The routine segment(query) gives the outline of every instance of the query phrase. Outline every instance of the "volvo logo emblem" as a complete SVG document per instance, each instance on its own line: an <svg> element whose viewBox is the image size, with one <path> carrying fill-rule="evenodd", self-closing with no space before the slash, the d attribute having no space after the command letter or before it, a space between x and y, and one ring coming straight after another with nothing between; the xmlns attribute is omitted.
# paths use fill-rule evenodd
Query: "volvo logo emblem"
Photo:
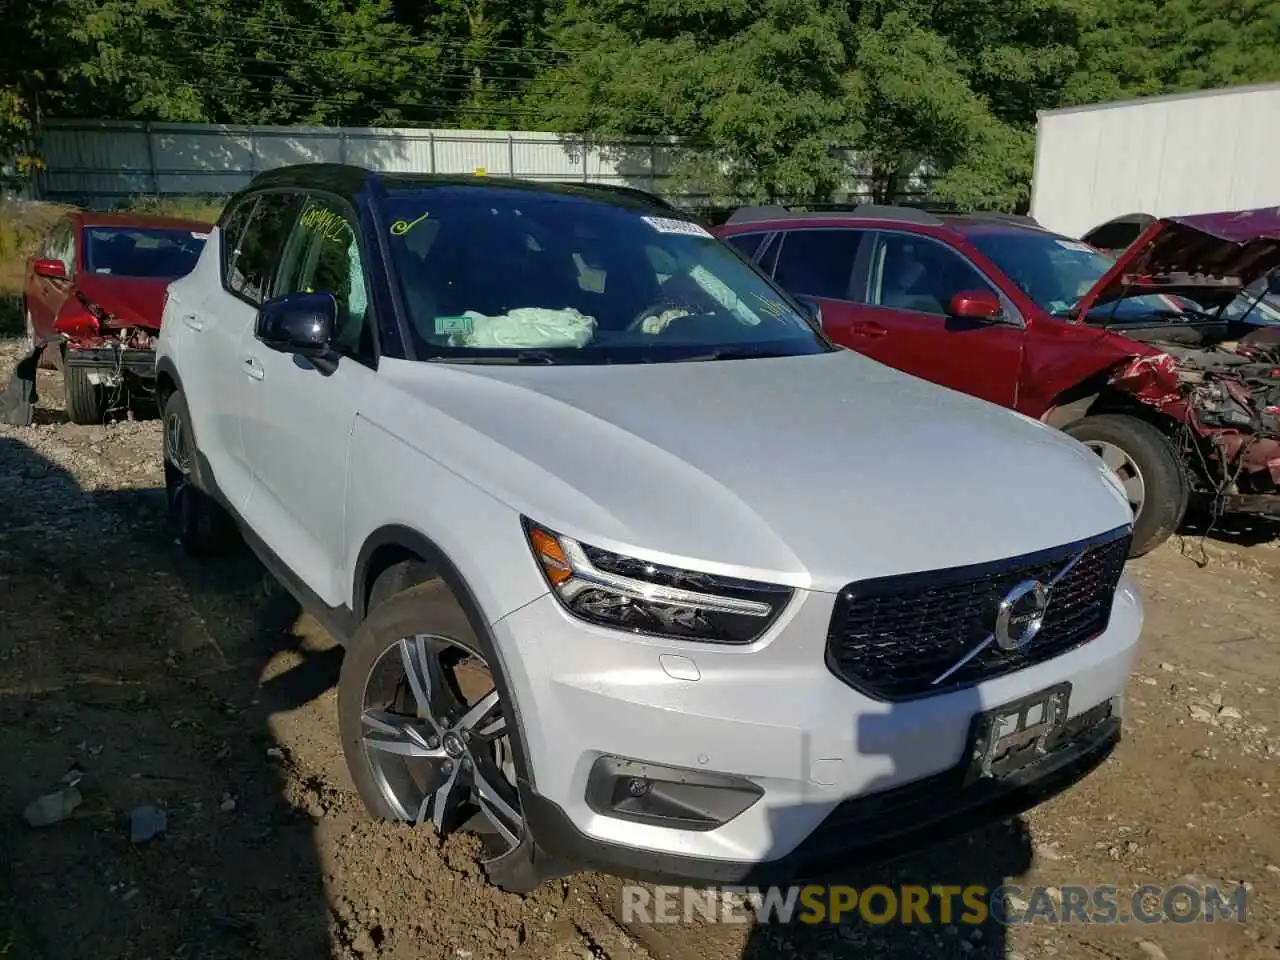
<svg viewBox="0 0 1280 960"><path fill-rule="evenodd" d="M1025 580L1011 588L999 602L992 631L992 635L997 646L1006 651L1016 651L1030 643L1041 630L1049 603L1049 587L1037 580Z"/></svg>

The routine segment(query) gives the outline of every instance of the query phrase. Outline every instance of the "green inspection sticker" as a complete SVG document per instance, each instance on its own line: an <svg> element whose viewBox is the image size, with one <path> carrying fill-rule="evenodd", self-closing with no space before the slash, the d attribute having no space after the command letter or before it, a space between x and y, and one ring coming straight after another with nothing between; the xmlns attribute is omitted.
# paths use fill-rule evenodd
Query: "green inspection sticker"
<svg viewBox="0 0 1280 960"><path fill-rule="evenodd" d="M439 336L456 335L469 335L473 330L473 319L465 315L459 316L436 316L434 323L435 334Z"/></svg>

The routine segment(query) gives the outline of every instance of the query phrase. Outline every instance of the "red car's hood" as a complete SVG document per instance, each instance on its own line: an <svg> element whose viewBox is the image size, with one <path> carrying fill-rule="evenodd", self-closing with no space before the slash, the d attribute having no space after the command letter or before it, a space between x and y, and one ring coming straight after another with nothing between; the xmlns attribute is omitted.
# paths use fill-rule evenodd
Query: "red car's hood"
<svg viewBox="0 0 1280 960"><path fill-rule="evenodd" d="M170 280L161 278L136 278L94 274L87 274L77 279L77 289L82 296L105 311L114 321L108 325L117 327L140 326L159 331L167 286Z"/></svg>
<svg viewBox="0 0 1280 960"><path fill-rule="evenodd" d="M1232 300L1241 289L1280 266L1280 206L1252 210L1163 218L1152 223L1079 302L1074 315L1084 317L1096 306L1126 296L1150 293L1184 295L1207 307Z"/></svg>

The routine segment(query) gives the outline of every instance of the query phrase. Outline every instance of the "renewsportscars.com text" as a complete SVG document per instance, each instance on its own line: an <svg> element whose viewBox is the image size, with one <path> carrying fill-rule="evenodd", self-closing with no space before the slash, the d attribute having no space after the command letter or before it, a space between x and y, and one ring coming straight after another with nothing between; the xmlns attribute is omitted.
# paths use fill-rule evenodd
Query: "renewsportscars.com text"
<svg viewBox="0 0 1280 960"><path fill-rule="evenodd" d="M1112 885L1022 888L1018 886L874 885L865 887L814 885L770 888L732 887L705 889L627 885L622 888L622 913L624 922L657 923L793 923L816 924L860 921L869 924L981 924L991 921L1004 925L1033 923L1064 924L1137 924L1245 921L1246 891L1242 885L1228 890L1207 886L1146 884L1126 892Z"/></svg>

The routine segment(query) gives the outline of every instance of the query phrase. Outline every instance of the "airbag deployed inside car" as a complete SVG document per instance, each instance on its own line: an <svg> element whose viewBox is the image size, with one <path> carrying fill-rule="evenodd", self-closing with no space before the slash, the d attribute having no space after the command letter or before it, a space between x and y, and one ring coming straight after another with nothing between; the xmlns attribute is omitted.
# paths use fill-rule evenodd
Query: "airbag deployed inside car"
<svg viewBox="0 0 1280 960"><path fill-rule="evenodd" d="M596 326L596 320L572 308L554 309L528 307L515 309L501 316L487 316L470 310L458 317L437 317L436 323L437 334L449 334L449 344L456 347L521 349L583 347L593 338Z"/></svg>

